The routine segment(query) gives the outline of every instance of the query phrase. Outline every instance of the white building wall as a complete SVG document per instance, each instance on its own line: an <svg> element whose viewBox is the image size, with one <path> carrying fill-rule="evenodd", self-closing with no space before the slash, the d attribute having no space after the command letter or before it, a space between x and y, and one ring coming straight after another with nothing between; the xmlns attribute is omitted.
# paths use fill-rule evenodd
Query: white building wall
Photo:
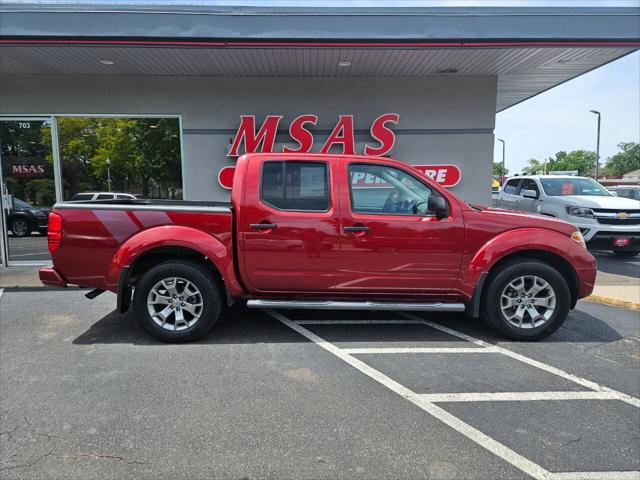
<svg viewBox="0 0 640 480"><path fill-rule="evenodd" d="M489 204L490 200L497 81L495 77L361 78L335 79L313 78L128 77L116 76L33 75L0 77L0 115L68 114L178 114L182 116L183 136L183 167L185 198L191 200L219 200L228 198L228 191L219 186L216 175L219 169L235 162L226 156L230 141L239 124L239 115L255 115L259 124L269 114L285 115L279 127L286 130L290 121L302 113L313 113L319 115L318 130L332 130L339 114L354 114L359 152L364 143L371 140L368 131L373 120L381 114L391 112L400 114L400 121L396 128L396 143L390 155L412 164L455 164L462 170L462 181L452 190L468 201ZM314 149L320 148L327 134L318 134ZM286 141L286 136L280 135L278 141Z"/></svg>

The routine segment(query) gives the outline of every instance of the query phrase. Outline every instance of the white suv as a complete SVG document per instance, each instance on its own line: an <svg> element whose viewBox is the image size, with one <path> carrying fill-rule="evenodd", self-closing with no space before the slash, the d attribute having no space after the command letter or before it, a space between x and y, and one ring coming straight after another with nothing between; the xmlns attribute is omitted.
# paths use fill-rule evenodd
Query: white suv
<svg viewBox="0 0 640 480"><path fill-rule="evenodd" d="M78 193L72 197L71 201L82 201L105 200L136 200L136 198L133 194L116 192L82 192Z"/></svg>
<svg viewBox="0 0 640 480"><path fill-rule="evenodd" d="M589 248L598 249L611 249L617 256L628 257L637 255L640 251L640 201L614 196L597 182L590 178L569 176L536 175L513 177L506 182L498 194L495 205L500 208L530 212L556 217L576 225L580 230Z"/></svg>

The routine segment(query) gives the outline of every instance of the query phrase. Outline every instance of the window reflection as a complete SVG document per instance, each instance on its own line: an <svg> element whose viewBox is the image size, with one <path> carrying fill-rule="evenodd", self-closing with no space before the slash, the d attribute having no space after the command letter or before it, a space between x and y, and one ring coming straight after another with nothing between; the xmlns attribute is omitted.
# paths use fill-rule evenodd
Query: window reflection
<svg viewBox="0 0 640 480"><path fill-rule="evenodd" d="M64 200L87 199L91 193L91 199L102 198L129 198L133 195L138 198L163 199L182 199L182 180L179 118L105 118L83 117L59 117L58 130Z"/></svg>

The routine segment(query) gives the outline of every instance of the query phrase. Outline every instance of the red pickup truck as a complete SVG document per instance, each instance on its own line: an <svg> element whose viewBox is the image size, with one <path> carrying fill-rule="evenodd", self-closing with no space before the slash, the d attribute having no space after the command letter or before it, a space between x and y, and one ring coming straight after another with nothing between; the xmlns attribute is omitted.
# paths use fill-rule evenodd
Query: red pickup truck
<svg viewBox="0 0 640 480"><path fill-rule="evenodd" d="M503 334L513 339L538 339L555 332L579 299L592 293L596 275L595 258L586 250L581 234L573 225L550 218L469 205L404 163L386 158L338 155L250 154L238 158L230 203L124 200L58 203L49 216L48 241L54 267L40 269L40 281L51 286L79 285L96 289L87 294L90 299L106 290L117 293L118 310L124 312L132 305L142 326L156 339L173 342L191 341L208 333L224 307L239 299L256 308L345 309L464 312L473 317L481 317Z"/></svg>

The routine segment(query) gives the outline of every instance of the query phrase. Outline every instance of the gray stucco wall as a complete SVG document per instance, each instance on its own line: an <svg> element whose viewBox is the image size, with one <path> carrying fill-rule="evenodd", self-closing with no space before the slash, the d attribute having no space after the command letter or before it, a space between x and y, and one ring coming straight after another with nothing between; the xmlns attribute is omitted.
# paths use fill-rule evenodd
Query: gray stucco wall
<svg viewBox="0 0 640 480"><path fill-rule="evenodd" d="M185 198L193 200L228 199L228 192L217 183L217 170L235 162L226 156L230 140L239 123L239 116L254 114L259 124L269 114L285 115L279 127L287 130L290 121L302 113L313 113L319 115L318 130L332 130L339 114L354 114L355 129L364 131L356 137L360 153L363 143L371 140L367 133L373 120L382 113L394 112L400 115L392 156L412 164L456 164L462 171L462 181L452 190L468 201L489 204L497 82L495 77L464 77L401 79L338 79L167 77L101 77L62 75L58 76L0 76L0 115L72 114L178 114L182 116L183 136L183 171ZM319 149L327 135L316 135L315 149ZM278 141L285 141L287 137L279 136Z"/></svg>

